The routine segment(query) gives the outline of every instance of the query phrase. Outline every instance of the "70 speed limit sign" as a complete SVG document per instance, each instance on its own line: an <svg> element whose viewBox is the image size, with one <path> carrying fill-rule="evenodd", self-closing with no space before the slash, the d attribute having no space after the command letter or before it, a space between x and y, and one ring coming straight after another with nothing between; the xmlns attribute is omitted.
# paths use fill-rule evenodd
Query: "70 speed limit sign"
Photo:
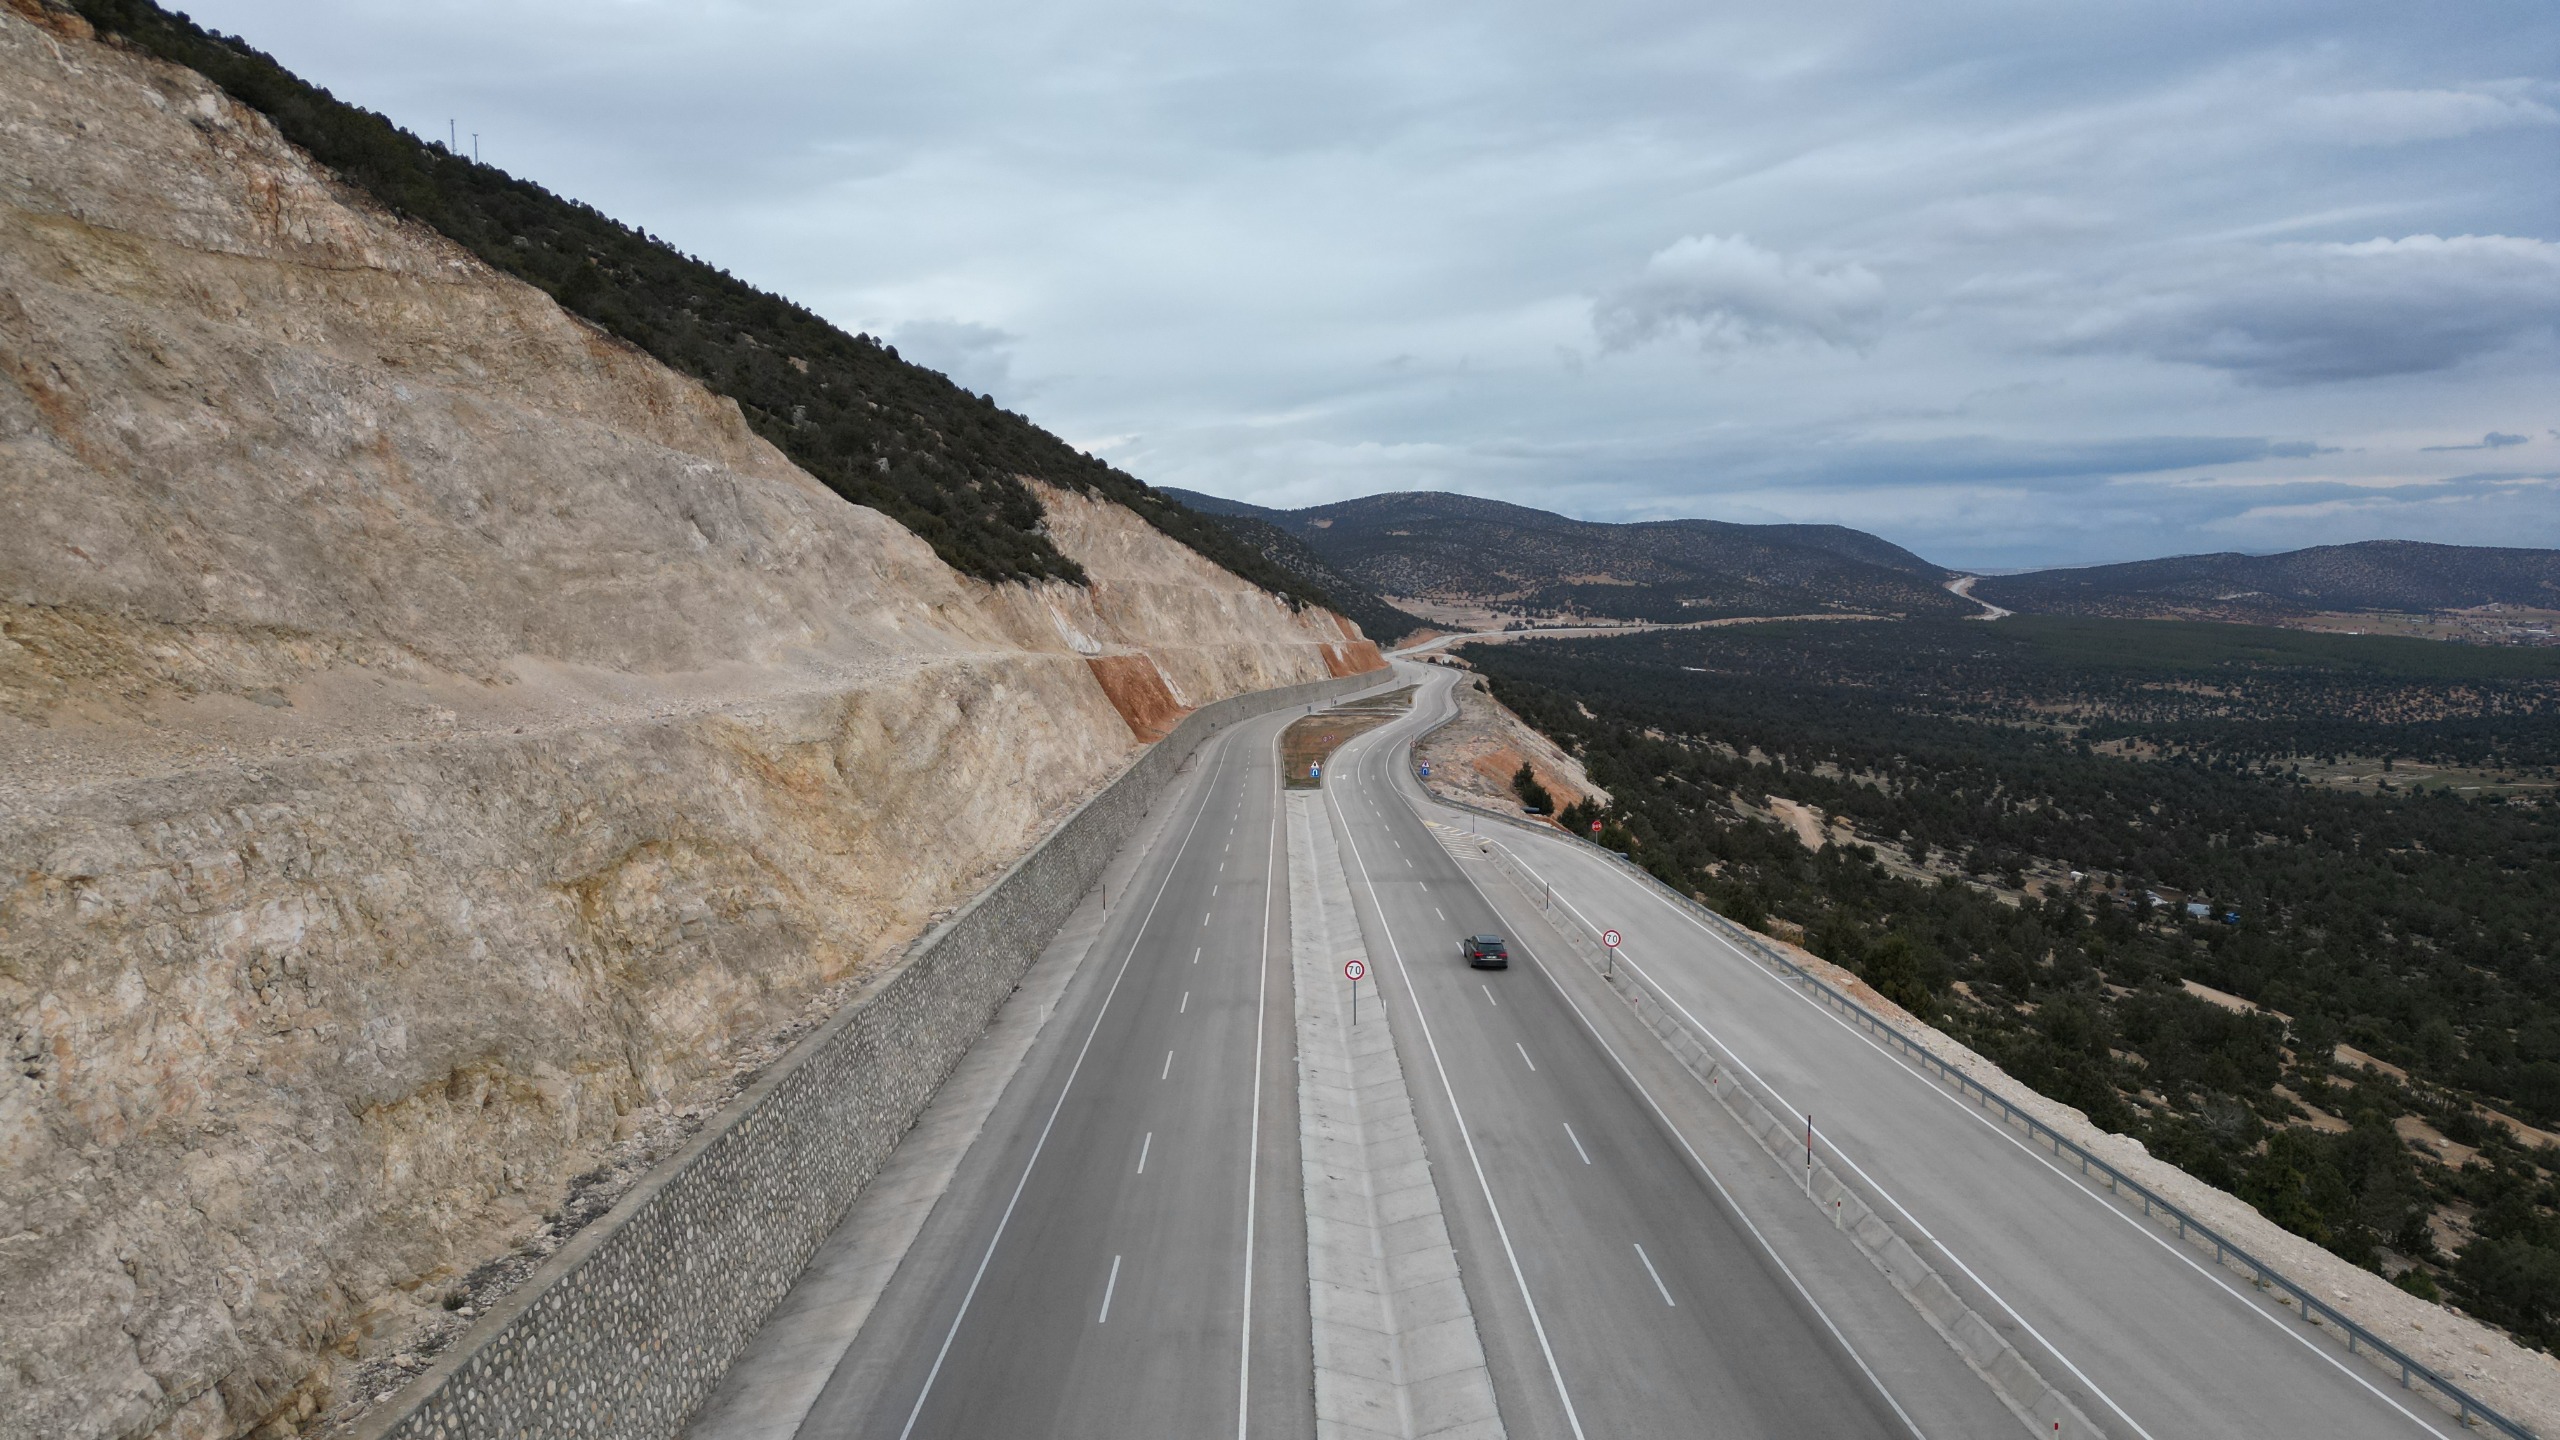
<svg viewBox="0 0 2560 1440"><path fill-rule="evenodd" d="M1620 945L1620 934L1612 928L1603 932L1602 939L1604 946L1614 949Z"/></svg>
<svg viewBox="0 0 2560 1440"><path fill-rule="evenodd" d="M1366 972L1365 964L1361 960L1353 959L1345 962L1344 971L1347 979L1356 982L1364 977Z"/></svg>

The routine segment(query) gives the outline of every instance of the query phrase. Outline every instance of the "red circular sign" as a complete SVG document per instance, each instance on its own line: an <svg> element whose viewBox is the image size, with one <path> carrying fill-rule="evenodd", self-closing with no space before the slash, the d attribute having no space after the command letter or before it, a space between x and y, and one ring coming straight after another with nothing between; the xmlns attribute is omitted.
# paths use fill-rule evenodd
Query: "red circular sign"
<svg viewBox="0 0 2560 1440"><path fill-rule="evenodd" d="M1620 937L1617 931L1612 929L1604 931L1602 938L1604 945L1610 948L1617 948L1620 943Z"/></svg>
<svg viewBox="0 0 2560 1440"><path fill-rule="evenodd" d="M1348 979L1355 982L1364 977L1366 969L1365 964L1356 958L1345 962L1344 971Z"/></svg>

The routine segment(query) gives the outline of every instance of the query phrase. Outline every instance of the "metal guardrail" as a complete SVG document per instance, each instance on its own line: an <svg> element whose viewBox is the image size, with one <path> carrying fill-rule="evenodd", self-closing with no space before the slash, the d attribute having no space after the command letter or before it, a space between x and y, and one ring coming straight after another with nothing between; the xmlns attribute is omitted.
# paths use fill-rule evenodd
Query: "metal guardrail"
<svg viewBox="0 0 2560 1440"><path fill-rule="evenodd" d="M2004 1121L2051 1146L2058 1158L2076 1162L2084 1175L2102 1177L2114 1192L2140 1201L2145 1219L2174 1221L2180 1239L2211 1248L2218 1263L2244 1270L2259 1288L2281 1291L2307 1320L2330 1326L2345 1337L2350 1355L2362 1353L2397 1371L2403 1388L2425 1387L2439 1394L2465 1425L2481 1423L2515 1440L2539 1440L2538 1436L2343 1313L2270 1264L1980 1082L1815 973L1804 968L1756 934L1667 885L1627 857L1554 826L1539 826L1515 817L1433 793L1433 801L1583 846L1704 921L1717 933L1822 996L1832 1006L1899 1047L1980 1108L1997 1107ZM1454 713L1413 738L1414 744L1457 719Z"/></svg>

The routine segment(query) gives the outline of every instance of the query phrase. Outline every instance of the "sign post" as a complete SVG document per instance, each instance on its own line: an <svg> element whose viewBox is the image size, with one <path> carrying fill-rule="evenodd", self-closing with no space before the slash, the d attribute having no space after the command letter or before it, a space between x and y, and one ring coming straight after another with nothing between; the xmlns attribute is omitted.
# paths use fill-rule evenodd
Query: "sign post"
<svg viewBox="0 0 2560 1440"><path fill-rule="evenodd" d="M1357 958L1345 961L1344 972L1351 985L1352 1000L1351 1015L1351 1022L1356 1028L1357 1018L1357 1007L1358 983L1365 975L1365 964Z"/></svg>
<svg viewBox="0 0 2560 1440"><path fill-rule="evenodd" d="M1619 933L1613 929L1603 931L1602 941L1608 952L1608 962L1605 974L1614 978L1614 961L1620 942Z"/></svg>

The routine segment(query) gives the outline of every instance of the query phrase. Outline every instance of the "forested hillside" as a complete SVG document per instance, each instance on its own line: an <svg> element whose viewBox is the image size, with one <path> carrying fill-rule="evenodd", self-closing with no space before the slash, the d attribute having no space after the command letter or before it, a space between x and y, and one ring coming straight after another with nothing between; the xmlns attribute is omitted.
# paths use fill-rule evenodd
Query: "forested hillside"
<svg viewBox="0 0 2560 1440"><path fill-rule="evenodd" d="M2020 618L2002 622L1755 626L1471 649L1504 700L1580 756L1616 804L1569 814L1663 878L1749 923L1803 925L1808 945L1993 1057L2020 1078L2257 1205L2273 1219L2424 1292L2446 1281L2466 1307L2546 1344L2560 1339L2560 1160L2481 1112L2483 1104L2542 1127L2560 1118L2560 655L2192 624ZM1850 835L1815 852L1771 818L1773 799L1816 807ZM2263 1011L2239 1014L2188 993L2185 980L2245 998ZM2406 1074L2341 1061L2342 1043ZM2378 784L2344 789L2350 760Z"/></svg>
<svg viewBox="0 0 2560 1440"><path fill-rule="evenodd" d="M1158 492L1223 526L1249 547L1281 569L1329 596L1331 607L1357 623L1368 637L1389 646L1424 626L1422 619L1398 608L1330 564L1295 534L1267 517L1277 513L1259 507L1166 486Z"/></svg>
<svg viewBox="0 0 2560 1440"><path fill-rule="evenodd" d="M273 121L284 136L393 212L433 227L492 266L551 292L561 304L738 403L757 432L846 499L885 512L927 541L952 567L987 580L1055 578L1081 582L1082 572L1042 531L1042 509L1020 478L1026 475L1124 504L1165 532L1239 575L1297 601L1326 602L1315 586L1275 566L1226 530L1016 415L918 365L868 335L849 335L815 314L581 204L421 139L300 79L243 40L214 34L148 0L74 0L74 8L101 33L197 71Z"/></svg>
<svg viewBox="0 0 2560 1440"><path fill-rule="evenodd" d="M1812 525L1741 525L1694 519L1625 524L1580 521L1536 509L1446 492L1383 494L1300 510L1277 510L1196 496L1202 506L1244 530L1258 523L1278 527L1359 586L1391 600L1482 609L1526 618L1580 617L1670 623L1737 616L1839 613L1966 615L1977 608L1940 588L1950 572L1872 535L1844 527Z"/></svg>

